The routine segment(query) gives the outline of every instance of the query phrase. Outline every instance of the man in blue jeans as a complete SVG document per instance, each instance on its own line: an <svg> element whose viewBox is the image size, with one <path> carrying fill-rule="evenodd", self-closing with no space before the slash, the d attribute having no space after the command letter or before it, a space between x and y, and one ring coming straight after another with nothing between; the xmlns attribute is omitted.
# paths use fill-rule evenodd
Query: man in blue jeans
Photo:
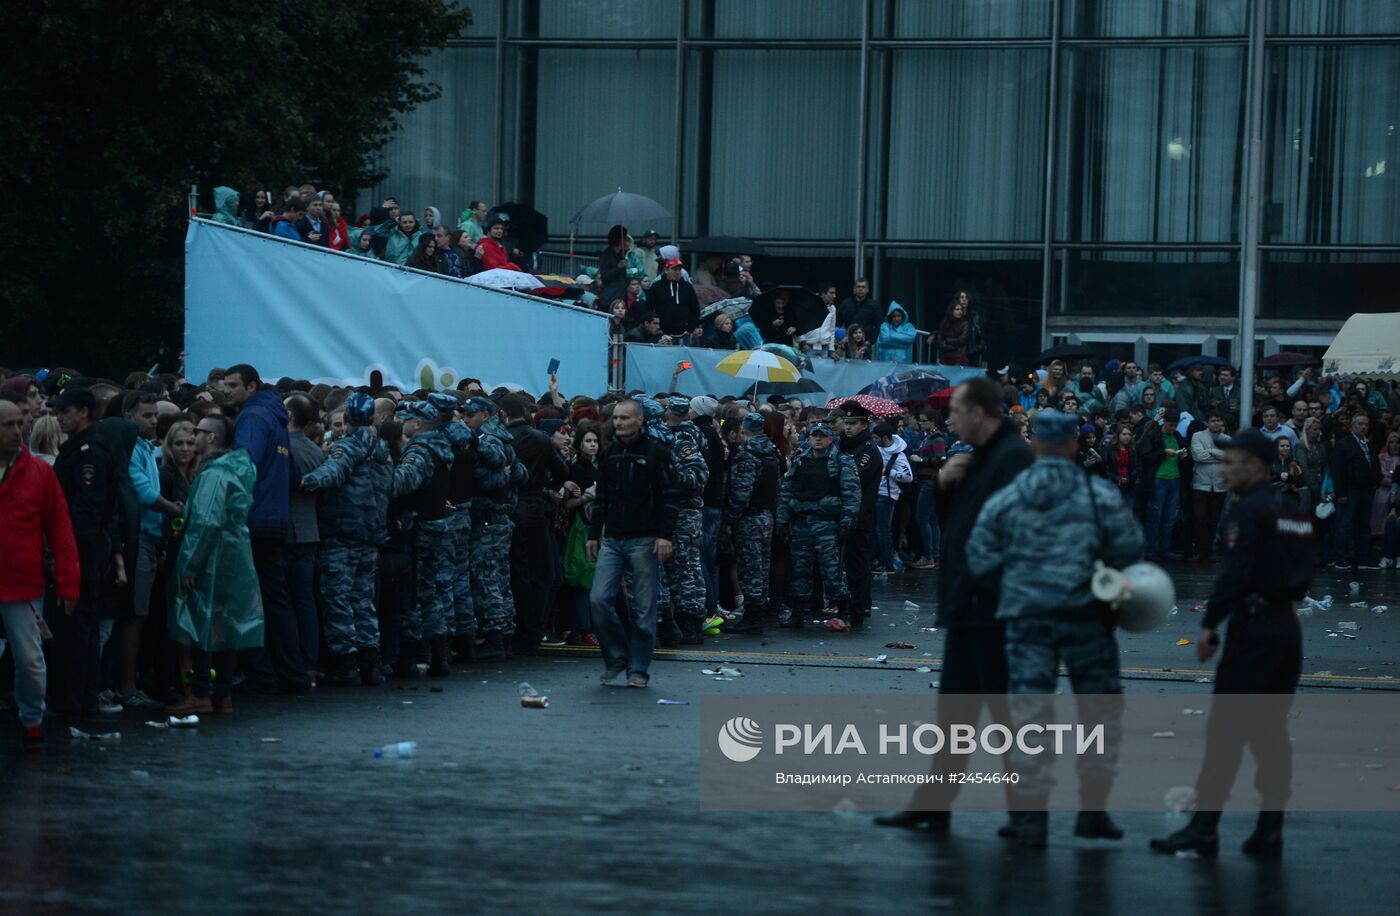
<svg viewBox="0 0 1400 916"><path fill-rule="evenodd" d="M658 584L661 564L670 558L679 502L671 450L665 443L642 433L643 413L640 403L630 399L617 402L612 415L613 439L600 463L586 553L597 565L590 595L593 623L606 666L600 682L611 686L626 671L628 687L645 688L649 683L649 668L655 644ZM619 602L620 585L630 572L630 601ZM619 606L629 609L630 626L625 626L619 616Z"/></svg>

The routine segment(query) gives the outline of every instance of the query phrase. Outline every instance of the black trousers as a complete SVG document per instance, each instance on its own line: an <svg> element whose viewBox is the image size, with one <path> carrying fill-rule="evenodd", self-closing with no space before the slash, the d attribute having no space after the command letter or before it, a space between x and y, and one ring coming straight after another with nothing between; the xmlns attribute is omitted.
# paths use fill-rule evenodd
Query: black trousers
<svg viewBox="0 0 1400 916"><path fill-rule="evenodd" d="M47 618L55 639L46 647L48 673L48 703L55 711L73 714L95 710L101 670L98 615L105 578L111 574L110 542L104 531L77 539L78 556L81 578L79 599L73 616L66 615L55 594Z"/></svg>
<svg viewBox="0 0 1400 916"><path fill-rule="evenodd" d="M259 583L265 618L265 648L261 651L253 650L254 672L266 688L276 684L286 689L302 689L311 687L310 673L305 670L297 621L286 583L285 541L281 536L271 537L253 536L252 552Z"/></svg>
<svg viewBox="0 0 1400 916"><path fill-rule="evenodd" d="M1226 496L1225 492L1215 492L1200 490L1191 490L1195 551L1198 556L1208 556L1211 552Z"/></svg>
<svg viewBox="0 0 1400 916"><path fill-rule="evenodd" d="M1011 723L1007 694L1009 680L1002 626L948 629L944 647L942 671L940 677L937 722L946 735L952 723L978 723L985 707L990 713L990 722ZM967 756L941 753L933 757L931 773L945 776L944 781L920 785L910 806L911 810L946 810L958 793L960 787L945 777L964 772L967 764Z"/></svg>
<svg viewBox="0 0 1400 916"><path fill-rule="evenodd" d="M551 529L547 524L517 524L513 532L510 553L511 585L516 611L514 640L517 646L527 651L538 646L543 636L554 629L555 596L562 579L559 550Z"/></svg>
<svg viewBox="0 0 1400 916"><path fill-rule="evenodd" d="M1248 745L1256 762L1255 786L1261 797L1261 810L1282 810L1290 794L1292 771L1292 750L1286 721L1301 670L1301 632L1295 615L1291 611L1250 616L1242 611L1231 618L1214 689L1215 696L1207 729L1205 758L1197 781L1198 811L1220 811L1225 804Z"/></svg>
<svg viewBox="0 0 1400 916"><path fill-rule="evenodd" d="M849 594L848 605L848 613L869 616L872 602L871 597L870 548L872 537L872 531L856 529L849 532L844 546L843 557Z"/></svg>

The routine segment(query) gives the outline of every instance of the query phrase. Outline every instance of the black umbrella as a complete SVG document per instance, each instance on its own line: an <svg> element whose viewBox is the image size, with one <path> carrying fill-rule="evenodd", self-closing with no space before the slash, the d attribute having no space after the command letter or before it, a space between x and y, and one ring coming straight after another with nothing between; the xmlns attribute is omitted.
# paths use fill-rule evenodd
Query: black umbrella
<svg viewBox="0 0 1400 916"><path fill-rule="evenodd" d="M625 224L633 222L644 223L672 219L671 215L661 204L644 195L621 191L620 187L616 192L594 200L585 206L570 220L571 224L587 223L604 225Z"/></svg>
<svg viewBox="0 0 1400 916"><path fill-rule="evenodd" d="M813 379L805 377L794 382L758 382L752 391L757 395L771 395L775 394L790 395L821 392L826 390Z"/></svg>
<svg viewBox="0 0 1400 916"><path fill-rule="evenodd" d="M527 258L545 246L548 235L548 216L525 204L511 202L497 205L488 212L488 223L493 216L500 215L506 220L506 234L524 254Z"/></svg>
<svg viewBox="0 0 1400 916"><path fill-rule="evenodd" d="M1319 358L1296 352L1282 351L1259 360L1256 364L1256 368L1267 369L1303 367L1317 367L1322 365Z"/></svg>
<svg viewBox="0 0 1400 916"><path fill-rule="evenodd" d="M1042 352L1034 360L1039 365L1043 365L1053 360L1073 361L1083 359L1093 358L1095 354L1093 350L1083 345L1065 343L1054 346Z"/></svg>
<svg viewBox="0 0 1400 916"><path fill-rule="evenodd" d="M1174 372L1198 366L1228 367L1232 365L1230 361L1220 357L1198 354L1179 359L1169 365L1164 372L1169 376Z"/></svg>
<svg viewBox="0 0 1400 916"><path fill-rule="evenodd" d="M695 253L731 255L743 255L758 256L766 253L762 246L752 240L729 236L703 236L682 247L687 251Z"/></svg>
<svg viewBox="0 0 1400 916"><path fill-rule="evenodd" d="M825 317L825 311L817 294L803 287L795 285L780 285L765 291L755 298L749 315L766 342L787 343L786 327L791 326L800 334L813 330L820 325ZM775 302L780 293L786 295L788 301L783 315L787 320L783 328L773 328L773 322L777 317Z"/></svg>

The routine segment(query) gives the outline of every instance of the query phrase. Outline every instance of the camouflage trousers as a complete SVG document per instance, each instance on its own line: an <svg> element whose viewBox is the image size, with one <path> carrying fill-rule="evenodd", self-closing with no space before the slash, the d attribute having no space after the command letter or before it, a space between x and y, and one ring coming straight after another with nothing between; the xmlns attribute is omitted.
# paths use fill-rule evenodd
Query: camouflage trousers
<svg viewBox="0 0 1400 916"><path fill-rule="evenodd" d="M471 564L470 574L472 594L478 633L500 632L507 637L515 634L515 606L510 580L509 560L514 526L507 509L503 506L473 507L471 511L472 526L470 542Z"/></svg>
<svg viewBox="0 0 1400 916"><path fill-rule="evenodd" d="M773 514L766 512L744 517L734 526L734 540L736 551L736 563L740 586L747 606L760 607L769 601L770 568L772 553Z"/></svg>
<svg viewBox="0 0 1400 916"><path fill-rule="evenodd" d="M477 623L473 601L471 577L472 565L471 543L472 525L470 510L460 509L447 517L451 532L453 544L453 624L451 632L455 635L475 636L477 629Z"/></svg>
<svg viewBox="0 0 1400 916"><path fill-rule="evenodd" d="M673 541L673 551L671 557L665 564L665 580L668 587L670 603L675 613L702 616L705 608L705 583L701 551L702 523L702 509L679 509Z"/></svg>
<svg viewBox="0 0 1400 916"><path fill-rule="evenodd" d="M452 633L454 556L453 536L447 519L418 523L413 532L414 600L399 623L402 637L409 640L419 640L448 635Z"/></svg>
<svg viewBox="0 0 1400 916"><path fill-rule="evenodd" d="M379 548L342 540L331 539L321 542L317 560L320 593L324 610L325 639L328 649L339 656L361 649L379 646L380 639L375 600Z"/></svg>
<svg viewBox="0 0 1400 916"><path fill-rule="evenodd" d="M842 550L839 540L839 527L836 521L797 516L793 520L789 548L792 570L789 588L790 597L804 600L812 596L814 570L820 574L825 598L829 603L843 600L849 596L844 571L841 566Z"/></svg>
<svg viewBox="0 0 1400 916"><path fill-rule="evenodd" d="M1008 669L1011 717L1017 731L1026 725L1065 721L1063 710L1057 719L1054 695L1061 661L1067 669L1074 694L1080 722L1105 724L1104 754L1076 754L1082 810L1103 810L1115 776L1121 732L1122 706L1119 651L1111 629L1096 616L1038 617L1010 619L1005 625L1005 650ZM1015 794L1028 800L1027 808L1048 796L1054 784L1055 754L1027 755L1014 745L1008 755L1011 768L1021 775Z"/></svg>

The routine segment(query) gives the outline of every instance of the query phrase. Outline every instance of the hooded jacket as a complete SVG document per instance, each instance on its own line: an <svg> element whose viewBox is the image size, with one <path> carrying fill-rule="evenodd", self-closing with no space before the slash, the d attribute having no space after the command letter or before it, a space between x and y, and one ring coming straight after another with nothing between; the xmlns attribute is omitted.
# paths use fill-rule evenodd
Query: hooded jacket
<svg viewBox="0 0 1400 916"><path fill-rule="evenodd" d="M881 361L912 362L913 344L918 332L910 319L908 312L896 302L892 302L886 313L886 320L881 324L876 342L876 359ZM904 315L904 321L896 327L889 319L897 311Z"/></svg>
<svg viewBox="0 0 1400 916"><path fill-rule="evenodd" d="M237 214L237 210L239 199L239 192L226 186L219 186L214 189L215 210L211 217L213 221L237 227L243 227L244 224Z"/></svg>
<svg viewBox="0 0 1400 916"><path fill-rule="evenodd" d="M186 508L184 530L174 572L175 582L188 575L195 580L191 590L170 588L170 628L175 640L213 651L240 650L264 645L264 618L257 572L253 562L248 524L257 472L247 451L238 450L224 453L207 462L194 479Z"/></svg>
<svg viewBox="0 0 1400 916"><path fill-rule="evenodd" d="M366 545L380 545L387 541L386 519L393 468L387 445L369 426L353 427L334 443L324 463L303 478L303 486L310 491L322 491L318 519L322 538L348 541Z"/></svg>
<svg viewBox="0 0 1400 916"><path fill-rule="evenodd" d="M894 435L890 447L878 446L882 461L882 474L879 485L879 495L896 501L901 493L900 484L907 484L913 482L913 472L905 454L907 447L905 440L899 435Z"/></svg>
<svg viewBox="0 0 1400 916"><path fill-rule="evenodd" d="M1103 476L1089 475L1068 459L1054 456L1041 458L986 501L965 546L969 571L984 585L998 593L996 618L1002 620L1036 616L1081 617L1100 613L1089 586L1096 558L1117 569L1141 559L1145 542L1141 528L1115 486Z"/></svg>
<svg viewBox="0 0 1400 916"><path fill-rule="evenodd" d="M423 231L420 225L412 235L406 235L399 227L397 220L389 219L375 227L374 234L384 241L384 250L381 256L383 260L403 266L407 265L409 259L415 251Z"/></svg>
<svg viewBox="0 0 1400 916"><path fill-rule="evenodd" d="M699 325L699 302L694 287L684 280L672 281L663 276L652 284L648 292L647 303L649 310L656 312L661 320L661 329L664 334L675 336L689 333Z"/></svg>
<svg viewBox="0 0 1400 916"><path fill-rule="evenodd" d="M290 511L290 495L293 488L300 486L300 475L291 457L289 435L287 430L288 416L281 400L274 390L261 387L242 405L235 424L234 447L246 449L257 470L252 507L247 519L253 537L285 537Z"/></svg>
<svg viewBox="0 0 1400 916"><path fill-rule="evenodd" d="M0 526L0 602L8 603L43 599L46 581L44 556L46 544L53 554L58 596L63 599L78 599L81 579L78 556L66 502L54 471L45 463L36 458L22 444L18 453L0 483L0 504L3 508L3 522Z"/></svg>

